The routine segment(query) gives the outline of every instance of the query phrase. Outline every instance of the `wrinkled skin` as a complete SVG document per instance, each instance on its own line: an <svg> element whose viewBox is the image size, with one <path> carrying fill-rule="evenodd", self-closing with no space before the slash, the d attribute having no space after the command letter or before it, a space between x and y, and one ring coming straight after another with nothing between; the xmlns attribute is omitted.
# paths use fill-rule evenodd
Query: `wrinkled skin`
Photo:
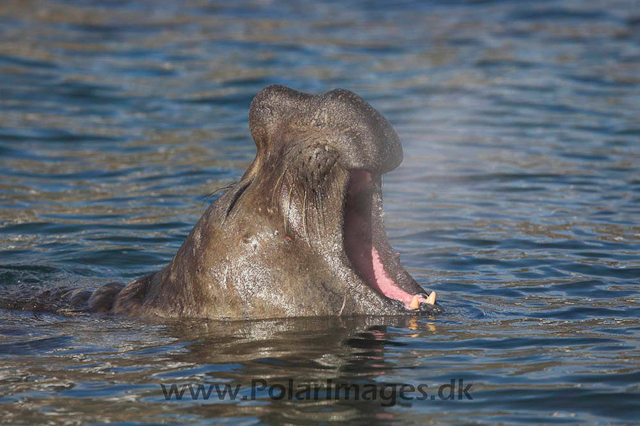
<svg viewBox="0 0 640 426"><path fill-rule="evenodd" d="M300 316L392 315L414 313L437 314L441 309L403 268L387 240L382 221L381 175L397 167L402 162L402 148L397 134L383 116L355 93L339 89L315 96L304 94L282 86L272 85L259 92L252 102L249 115L251 133L257 146L256 158L240 181L230 188L205 211L170 264L160 271L135 280L125 287L112 283L96 290L87 301L89 310L134 316L191 317L219 319L274 318Z"/></svg>

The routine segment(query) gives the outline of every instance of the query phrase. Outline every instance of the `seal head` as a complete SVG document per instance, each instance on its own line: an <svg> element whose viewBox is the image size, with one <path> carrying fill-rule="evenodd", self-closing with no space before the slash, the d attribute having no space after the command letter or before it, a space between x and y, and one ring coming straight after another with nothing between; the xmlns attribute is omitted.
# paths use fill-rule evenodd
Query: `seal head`
<svg viewBox="0 0 640 426"><path fill-rule="evenodd" d="M397 167L402 161L402 147L397 134L387 120L374 108L353 92L338 89L314 96L273 84L259 92L252 102L249 114L250 129L257 148L256 158L238 183L232 186L207 209L169 265L160 271L132 282L119 293L111 311L131 315L186 316L216 318L263 318L328 315L393 315L411 313L437 313L442 310L435 301L435 292L427 294L405 270L388 241L383 224L381 176Z"/></svg>

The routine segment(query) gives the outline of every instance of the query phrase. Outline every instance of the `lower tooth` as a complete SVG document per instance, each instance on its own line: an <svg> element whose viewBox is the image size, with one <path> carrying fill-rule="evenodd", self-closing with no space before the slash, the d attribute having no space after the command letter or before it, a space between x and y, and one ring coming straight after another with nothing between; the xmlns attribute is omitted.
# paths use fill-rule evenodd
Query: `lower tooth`
<svg viewBox="0 0 640 426"><path fill-rule="evenodd" d="M434 305L436 300L436 292L434 291L433 290L427 299L425 303L432 305Z"/></svg>
<svg viewBox="0 0 640 426"><path fill-rule="evenodd" d="M410 304L410 309L418 309L419 307L419 297L416 295L415 294Z"/></svg>

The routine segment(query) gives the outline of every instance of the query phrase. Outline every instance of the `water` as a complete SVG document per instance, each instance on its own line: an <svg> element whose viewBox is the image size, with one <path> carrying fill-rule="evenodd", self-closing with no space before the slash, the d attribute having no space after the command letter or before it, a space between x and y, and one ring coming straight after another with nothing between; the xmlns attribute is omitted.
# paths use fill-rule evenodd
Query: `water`
<svg viewBox="0 0 640 426"><path fill-rule="evenodd" d="M267 84L278 83L314 93L340 86L355 91L379 109L396 128L405 146L405 163L385 178L386 225L390 240L415 278L427 288L436 290L447 314L426 319L307 319L229 323L194 321L155 323L99 316L64 316L38 312L0 311L0 422L15 424L146 423L255 424L304 423L395 424L452 423L631 423L639 418L640 346L640 9L635 1L489 2L444 1L391 3L366 1L304 4L267 1L220 3L201 1L9 1L0 3L0 285L96 285L109 281L128 281L166 265L209 202L206 194L239 178L256 152L248 132L247 113L251 97ZM390 407L381 400L277 401L261 391L255 400L165 400L160 384L241 384L241 395L249 396L252 379L284 384L291 378L306 384L330 379L353 384L428 384L431 391L455 378L471 384L471 400L403 400Z"/></svg>

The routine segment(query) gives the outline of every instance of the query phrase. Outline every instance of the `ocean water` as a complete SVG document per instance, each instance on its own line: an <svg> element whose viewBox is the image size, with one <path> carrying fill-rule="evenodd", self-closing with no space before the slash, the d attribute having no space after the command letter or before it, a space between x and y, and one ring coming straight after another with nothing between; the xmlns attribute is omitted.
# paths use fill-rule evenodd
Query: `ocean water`
<svg viewBox="0 0 640 426"><path fill-rule="evenodd" d="M207 194L238 179L255 155L246 117L252 96L268 84L277 83L313 93L342 87L359 93L391 121L404 144L405 162L383 179L388 237L412 275L428 290L436 290L446 313L434 318L326 318L239 322L183 321L150 322L98 315L65 316L42 312L0 310L0 423L15 424L214 424L630 424L640 419L640 8L636 1L379 1L283 2L13 0L0 2L0 286L94 286L110 281L126 282L167 265L211 199ZM376 390L376 397L290 398L289 385L329 387L337 382ZM235 398L192 398L187 386L226 385L239 390ZM416 392L400 396L400 385L427 388L428 398ZM186 390L182 399L166 398L162 386ZM469 391L458 393L461 379Z"/></svg>

